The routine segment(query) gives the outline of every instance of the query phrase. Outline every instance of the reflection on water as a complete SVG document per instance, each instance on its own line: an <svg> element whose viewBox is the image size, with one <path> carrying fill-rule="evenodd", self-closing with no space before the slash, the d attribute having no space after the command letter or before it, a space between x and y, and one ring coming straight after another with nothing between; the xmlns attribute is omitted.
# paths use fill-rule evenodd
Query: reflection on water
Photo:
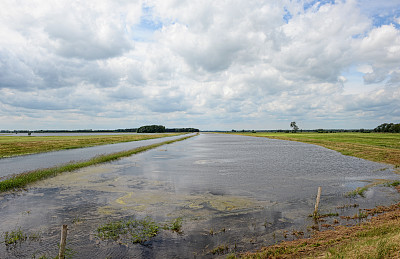
<svg viewBox="0 0 400 259"><path fill-rule="evenodd" d="M87 168L55 177L34 185L29 190L13 195L0 195L0 233L20 228L27 233L40 233L40 241L27 241L12 248L0 243L0 258L26 258L56 255L61 224L69 224L68 247L75 253L74 258L91 258L216 257L220 247L223 253L257 249L264 244L272 244L281 240L296 238L294 230L299 230L308 235L313 222L308 216L313 210L317 187L322 186L321 210L327 212L337 212L341 215L353 215L360 208L372 207L378 204L389 204L399 197L393 189L376 186L367 192L366 198L347 198L342 195L353 189L373 182L377 179L396 179L396 175L386 166L355 158L343 156L336 152L319 147L300 143L247 137L213 134L202 135L107 164ZM178 217L183 217L183 234L163 230L152 240L143 244L122 244L112 241L103 241L96 237L96 227L112 220L125 219L141 219L148 216L162 224ZM357 208L336 209L339 205L360 204Z"/></svg>

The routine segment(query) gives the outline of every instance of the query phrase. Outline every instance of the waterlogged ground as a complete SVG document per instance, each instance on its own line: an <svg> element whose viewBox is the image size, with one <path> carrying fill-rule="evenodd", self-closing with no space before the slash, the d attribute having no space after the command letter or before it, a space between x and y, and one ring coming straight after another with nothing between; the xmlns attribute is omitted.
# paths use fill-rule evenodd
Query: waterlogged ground
<svg viewBox="0 0 400 259"><path fill-rule="evenodd" d="M224 254L257 249L262 245L271 244L311 233L314 222L308 215L312 213L318 186L322 186L321 213L339 213L338 217L327 218L317 226L331 224L335 219L346 224L356 224L357 220L344 221L340 216L359 214L359 209L391 204L398 201L399 195L395 189L379 185L368 190L363 197L348 198L344 194L359 187L386 179L398 179L389 166L345 156L318 146L278 140L218 134L202 134L187 140L160 147L156 149L111 163L87 168L46 180L16 194L0 194L0 258L37 258L41 256L54 257L57 253L61 224L68 224L67 248L70 258L214 258ZM160 228L158 235L141 244L134 244L127 238L108 241L102 240L96 236L98 227L112 221L127 219L143 219L149 216L161 226L178 218L182 218L182 234ZM4 245L5 232L20 231L27 236L26 240L15 245ZM349 206L356 204L356 208Z"/></svg>
<svg viewBox="0 0 400 259"><path fill-rule="evenodd" d="M27 155L4 158L0 158L0 178L9 176L13 174L17 174L41 168L46 168L66 163L92 159L96 156L114 153L162 142L186 137L187 135L182 135L178 136L175 136L160 138L127 142L82 148L65 150ZM64 133L54 134L55 135L66 136L70 136L73 134ZM78 136L83 134L74 134ZM92 134L96 136L101 134ZM36 133L36 136L41 134ZM192 133L188 135L195 135Z"/></svg>

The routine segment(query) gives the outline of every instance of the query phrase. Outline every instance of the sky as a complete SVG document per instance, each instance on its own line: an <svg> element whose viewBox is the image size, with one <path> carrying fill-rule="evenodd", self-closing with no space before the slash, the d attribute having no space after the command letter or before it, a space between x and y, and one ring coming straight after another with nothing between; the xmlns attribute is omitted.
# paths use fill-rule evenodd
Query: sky
<svg viewBox="0 0 400 259"><path fill-rule="evenodd" d="M385 122L400 123L400 0L349 0L345 1L287 0L202 0L198 1L182 0L54 0L1 0L0 5L0 130L27 129L107 129L132 128L153 124L169 127L194 127L202 130L289 129L290 122L295 121L300 129L346 129L373 128Z"/></svg>

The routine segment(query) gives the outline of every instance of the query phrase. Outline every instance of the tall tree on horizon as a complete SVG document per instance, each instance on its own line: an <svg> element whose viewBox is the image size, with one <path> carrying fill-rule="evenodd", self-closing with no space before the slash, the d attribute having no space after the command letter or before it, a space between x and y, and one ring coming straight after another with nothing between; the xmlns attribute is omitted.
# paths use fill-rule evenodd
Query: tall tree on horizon
<svg viewBox="0 0 400 259"><path fill-rule="evenodd" d="M290 123L290 127L292 128L292 132L295 133L298 131L299 127L297 126L295 121L294 121Z"/></svg>

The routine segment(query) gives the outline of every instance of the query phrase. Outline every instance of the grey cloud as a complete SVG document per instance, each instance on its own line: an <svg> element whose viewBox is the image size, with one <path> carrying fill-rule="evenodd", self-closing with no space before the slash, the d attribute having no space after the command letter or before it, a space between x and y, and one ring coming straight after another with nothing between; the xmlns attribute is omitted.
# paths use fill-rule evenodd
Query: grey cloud
<svg viewBox="0 0 400 259"><path fill-rule="evenodd" d="M327 123L326 117L333 121L343 121L357 114L366 123L379 117L399 119L399 48L400 32L396 26L373 27L372 18L364 15L355 1L332 2L304 10L302 1L167 1L145 1L148 8L146 19L156 19L162 26L141 28L140 17L142 2L134 3L131 9L125 4L132 1L100 1L95 2L37 2L46 9L37 8L24 15L29 8L0 4L0 30L6 37L0 39L0 116L10 123L17 123L19 115L34 118L39 125L61 125L63 116L68 116L71 125L80 125L78 120L92 121L111 129L117 120L140 124L156 120L184 124L189 121L203 128L223 128L225 123L232 125L247 125L255 123L264 129L267 125L278 126L294 117L313 125ZM346 95L346 87L355 86L353 92L363 93L362 78L366 88L373 90L368 94ZM135 28L140 28L152 35L141 41L135 35ZM372 69L347 76L346 72L367 65ZM290 20L284 21L285 8L293 15ZM5 16L7 9L13 15Z"/></svg>
<svg viewBox="0 0 400 259"><path fill-rule="evenodd" d="M142 98L144 97L141 89L137 87L121 86L120 87L111 89L109 95L112 98L119 100L133 100L137 99Z"/></svg>
<svg viewBox="0 0 400 259"><path fill-rule="evenodd" d="M385 80L388 76L387 72L381 71L375 71L372 73L366 73L363 77L365 83L367 84L371 84L380 83Z"/></svg>
<svg viewBox="0 0 400 259"><path fill-rule="evenodd" d="M25 60L18 56L5 49L1 48L0 51L0 88L7 88L24 89L33 87L37 87L41 85L41 78L36 75L35 74L32 67Z"/></svg>
<svg viewBox="0 0 400 259"><path fill-rule="evenodd" d="M104 59L119 56L133 47L132 43L128 39L123 27L115 24L111 21L100 18L96 18L96 13L88 12L88 16L81 12L73 12L73 10L66 10L66 13L55 13L53 16L47 17L46 25L44 29L48 34L49 38L54 41L55 51L60 55L67 58L77 58L89 60Z"/></svg>
<svg viewBox="0 0 400 259"><path fill-rule="evenodd" d="M185 98L183 94L177 88L173 87L169 87L161 91L156 95L151 96L147 98L146 103L143 103L145 107L147 107L150 111L154 112L165 113L180 112L185 111L190 108L190 107Z"/></svg>
<svg viewBox="0 0 400 259"><path fill-rule="evenodd" d="M346 111L355 112L353 111L364 112L369 112L378 117L381 116L398 116L398 112L400 108L400 102L398 101L400 97L400 89L396 87L386 87L373 91L365 95L353 96L347 96L341 100Z"/></svg>
<svg viewBox="0 0 400 259"><path fill-rule="evenodd" d="M61 110L70 108L68 104L65 99L61 99L49 98L46 96L38 96L31 92L27 93L20 92L20 93L13 95L8 95L0 97L1 102L15 108L21 108L37 110Z"/></svg>

